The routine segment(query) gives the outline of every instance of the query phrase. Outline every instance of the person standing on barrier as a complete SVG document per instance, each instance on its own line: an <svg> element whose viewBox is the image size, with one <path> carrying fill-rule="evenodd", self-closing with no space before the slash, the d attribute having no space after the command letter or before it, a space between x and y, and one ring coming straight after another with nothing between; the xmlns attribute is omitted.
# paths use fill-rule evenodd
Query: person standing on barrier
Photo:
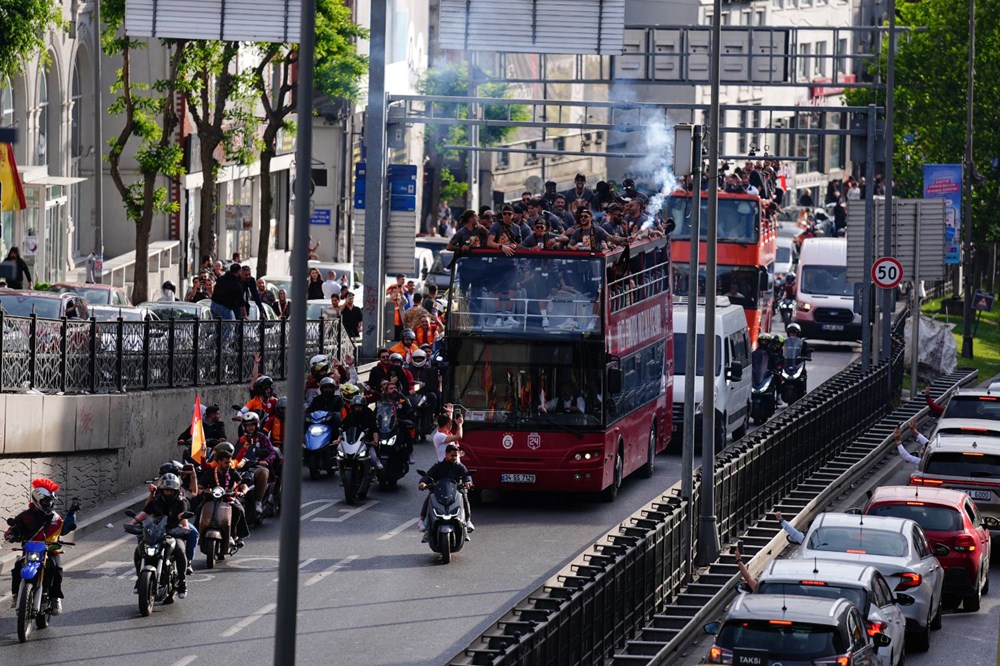
<svg viewBox="0 0 1000 666"><path fill-rule="evenodd" d="M899 456L905 462L914 465L919 465L925 448L929 441L925 436L918 431L914 420L910 420L908 426L916 441L921 447L920 451L918 455L914 455L908 452L902 443L902 436L900 427L896 425L893 434Z"/></svg>
<svg viewBox="0 0 1000 666"><path fill-rule="evenodd" d="M241 267L237 264L233 264L227 273L219 277L212 296L211 313L216 317L225 320L231 320L242 319L244 302L243 295L244 288L241 278Z"/></svg>

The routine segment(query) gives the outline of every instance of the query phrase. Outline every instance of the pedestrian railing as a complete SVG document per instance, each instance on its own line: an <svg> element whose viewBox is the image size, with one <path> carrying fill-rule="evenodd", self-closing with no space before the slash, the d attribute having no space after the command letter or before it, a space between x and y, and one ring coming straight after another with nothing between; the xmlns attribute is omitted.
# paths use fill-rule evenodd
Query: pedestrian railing
<svg viewBox="0 0 1000 666"><path fill-rule="evenodd" d="M247 382L251 376L255 356L259 355L259 372L284 380L288 371L288 346L291 323L285 319L253 321L195 320L180 319L135 321L121 319L106 321L8 316L0 310L0 389L7 391L31 390L68 393L99 393ZM306 321L306 359L320 353L340 359L350 356L356 360L356 342L348 336L339 317Z"/></svg>

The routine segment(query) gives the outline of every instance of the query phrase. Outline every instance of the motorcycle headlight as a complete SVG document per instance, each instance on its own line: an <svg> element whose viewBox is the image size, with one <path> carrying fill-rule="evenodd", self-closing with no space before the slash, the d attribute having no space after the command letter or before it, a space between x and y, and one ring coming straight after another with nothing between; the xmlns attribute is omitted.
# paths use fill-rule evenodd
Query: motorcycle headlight
<svg viewBox="0 0 1000 666"><path fill-rule="evenodd" d="M309 429L310 434L318 436L324 433L324 428L321 426L312 425Z"/></svg>
<svg viewBox="0 0 1000 666"><path fill-rule="evenodd" d="M26 562L40 562L42 559L43 553L39 552L28 552L26 555Z"/></svg>
<svg viewBox="0 0 1000 666"><path fill-rule="evenodd" d="M337 453L338 458L342 458L346 457L345 450L341 447L343 446L338 446Z"/></svg>
<svg viewBox="0 0 1000 666"><path fill-rule="evenodd" d="M396 441L396 436L392 436L380 445L390 447L394 446L394 445Z"/></svg>
<svg viewBox="0 0 1000 666"><path fill-rule="evenodd" d="M146 556L151 557L155 557L157 553L157 548L153 546L146 546L145 549Z"/></svg>

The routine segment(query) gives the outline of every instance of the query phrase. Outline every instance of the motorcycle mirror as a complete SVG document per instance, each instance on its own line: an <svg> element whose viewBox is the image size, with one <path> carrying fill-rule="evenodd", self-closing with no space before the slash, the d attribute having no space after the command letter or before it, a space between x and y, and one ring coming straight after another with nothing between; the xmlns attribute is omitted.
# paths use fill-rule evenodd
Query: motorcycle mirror
<svg viewBox="0 0 1000 666"><path fill-rule="evenodd" d="M234 405L230 406L233 407L231 408L238 411L239 410L243 408L241 407L243 406L234 404Z"/></svg>
<svg viewBox="0 0 1000 666"><path fill-rule="evenodd" d="M137 514L134 510L130 509L129 509L124 512L124 513L127 517L134 518L135 518Z"/></svg>
<svg viewBox="0 0 1000 666"><path fill-rule="evenodd" d="M12 518L7 518L6 521L8 526L14 526L16 521Z"/></svg>
<svg viewBox="0 0 1000 666"><path fill-rule="evenodd" d="M192 512L188 511L182 513L182 518L186 519L190 519L194 517L196 515Z"/></svg>
<svg viewBox="0 0 1000 666"><path fill-rule="evenodd" d="M426 471L418 469L417 472L419 474L422 476L426 476Z"/></svg>

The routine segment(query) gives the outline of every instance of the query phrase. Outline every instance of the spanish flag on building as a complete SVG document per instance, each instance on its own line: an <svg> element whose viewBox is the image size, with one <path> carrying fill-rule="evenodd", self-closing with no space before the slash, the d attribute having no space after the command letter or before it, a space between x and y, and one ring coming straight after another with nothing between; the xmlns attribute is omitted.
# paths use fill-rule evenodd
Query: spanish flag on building
<svg viewBox="0 0 1000 666"><path fill-rule="evenodd" d="M0 201L0 211L4 212L21 210L27 207L21 179L19 175L14 157L14 152L11 144L0 143L0 185L2 197Z"/></svg>

